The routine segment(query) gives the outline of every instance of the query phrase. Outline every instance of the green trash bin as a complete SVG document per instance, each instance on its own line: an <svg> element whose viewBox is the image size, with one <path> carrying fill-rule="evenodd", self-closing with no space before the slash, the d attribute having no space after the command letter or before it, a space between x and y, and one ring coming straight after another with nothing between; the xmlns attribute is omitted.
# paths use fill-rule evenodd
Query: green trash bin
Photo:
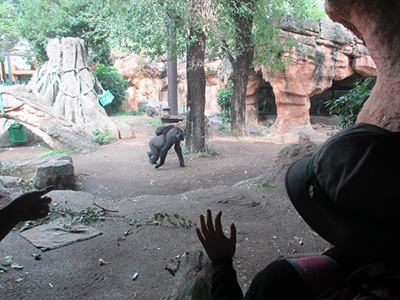
<svg viewBox="0 0 400 300"><path fill-rule="evenodd" d="M25 128L23 125L16 122L16 123L11 124L8 130L10 138L12 144L16 143L20 143L25 142L28 140L26 135Z"/></svg>
<svg viewBox="0 0 400 300"><path fill-rule="evenodd" d="M103 107L107 105L111 104L114 98L114 95L108 90L107 89L99 98L99 100L101 104Z"/></svg>

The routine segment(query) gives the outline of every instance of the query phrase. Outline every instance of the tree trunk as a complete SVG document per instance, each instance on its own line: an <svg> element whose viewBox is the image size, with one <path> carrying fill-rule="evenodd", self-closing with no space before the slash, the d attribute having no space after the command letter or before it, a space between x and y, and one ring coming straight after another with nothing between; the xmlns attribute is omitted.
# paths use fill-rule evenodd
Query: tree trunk
<svg viewBox="0 0 400 300"><path fill-rule="evenodd" d="M5 80L6 82L5 78L6 74L5 76L4 61L2 60L0 60L1 74L1 78L3 81L4 86L5 84Z"/></svg>
<svg viewBox="0 0 400 300"><path fill-rule="evenodd" d="M196 18L195 14L202 1L192 0L192 12L191 17L192 21L190 31L190 35L189 40L195 40L188 46L187 57L187 93L188 97L187 102L189 116L188 116L186 128L186 143L187 149L191 152L205 151L205 119L204 115L205 107L205 72L204 68L205 46L206 37L204 31L201 30L194 20Z"/></svg>
<svg viewBox="0 0 400 300"><path fill-rule="evenodd" d="M168 59L167 65L168 71L167 69L168 87L168 104L170 108L170 115L178 115L177 94L177 63L176 42L176 38L175 29L174 25L169 25L168 27L169 49L167 55L167 61Z"/></svg>
<svg viewBox="0 0 400 300"><path fill-rule="evenodd" d="M234 1L230 2L235 13L232 16L235 22L236 38L236 59L230 58L233 69L232 81L233 85L232 108L231 117L232 115L231 127L232 133L242 136L245 134L246 99L248 78L252 65L254 51L254 47L252 39L253 13L255 8L256 0L248 0L244 1ZM245 6L251 10L244 10L248 13L239 13L239 8Z"/></svg>

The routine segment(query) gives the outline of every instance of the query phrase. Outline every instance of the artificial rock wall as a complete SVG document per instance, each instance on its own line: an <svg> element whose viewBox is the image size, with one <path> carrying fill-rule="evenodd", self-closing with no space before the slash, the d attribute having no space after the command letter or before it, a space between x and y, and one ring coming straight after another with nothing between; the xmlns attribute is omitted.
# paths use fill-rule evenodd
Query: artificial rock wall
<svg viewBox="0 0 400 300"><path fill-rule="evenodd" d="M269 82L273 88L277 107L277 119L274 126L277 133L285 133L311 129L309 112L311 96L321 93L331 87L334 80L340 81L352 75L356 72L365 77L376 76L376 67L362 41L341 25L327 20L300 20L287 16L281 20L282 29L280 36L283 39L290 37L298 40L298 46L287 50L283 55L291 59L292 63L287 64L283 71L274 73L269 72L263 66L259 67L262 73L264 80Z"/></svg>
<svg viewBox="0 0 400 300"><path fill-rule="evenodd" d="M359 38L364 40L377 67L377 82L370 96L359 115L357 122L368 122L391 130L400 131L400 16L400 1L396 0L325 0L325 10L331 19L342 24L354 32Z"/></svg>
<svg viewBox="0 0 400 300"><path fill-rule="evenodd" d="M341 25L327 20L299 20L286 15L281 21L282 28L280 39L292 38L298 41L298 47L286 50L283 56L290 56L293 63L287 65L283 72L271 73L262 66L256 66L255 71L250 75L247 90L246 116L248 123L258 123L258 93L262 79L270 83L274 91L277 108L277 118L273 127L277 133L283 133L302 131L311 129L309 112L310 106L310 97L323 92L331 87L334 80L342 80L356 73L366 77L376 76L376 67L362 41ZM126 56L116 57L115 66L124 77L129 80L130 84L128 91L128 109L137 109L137 102L151 98L156 98L160 101L167 101L167 90L166 61L160 60L154 61L132 54ZM206 64L206 111L218 112L217 95L218 90L226 85L231 69L228 61L214 61ZM178 107L186 107L187 86L185 61L181 59L178 63Z"/></svg>

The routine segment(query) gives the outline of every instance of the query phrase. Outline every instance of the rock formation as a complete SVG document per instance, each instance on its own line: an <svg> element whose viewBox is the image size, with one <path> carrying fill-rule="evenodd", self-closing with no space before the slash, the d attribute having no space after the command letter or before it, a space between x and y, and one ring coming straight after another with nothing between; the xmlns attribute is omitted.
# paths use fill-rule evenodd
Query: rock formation
<svg viewBox="0 0 400 300"><path fill-rule="evenodd" d="M282 28L280 38L294 38L298 43L296 47L287 50L282 54L293 62L286 65L283 71L273 73L261 67L263 78L270 83L274 91L277 108L277 119L274 125L276 132L281 134L302 131L311 129L309 112L311 96L321 93L331 87L334 80L343 80L356 72L364 76L372 76L376 75L375 65L369 57L367 48L350 32L341 25L327 20L300 20L287 16L280 21Z"/></svg>
<svg viewBox="0 0 400 300"><path fill-rule="evenodd" d="M137 110L139 102L149 99L157 98L159 102L167 102L167 90L168 84L166 74L166 61L162 59L152 60L145 58L133 53L116 57L114 65L118 70L119 73L129 81L128 96L128 101L125 110ZM218 60L219 61L207 62L206 69L206 111L219 112L219 107L216 97L219 89L225 87L230 73L231 72L229 63ZM186 61L178 58L178 108L181 113L186 109L187 86L186 71Z"/></svg>
<svg viewBox="0 0 400 300"><path fill-rule="evenodd" d="M400 131L400 30L400 20L399 16L400 10L400 2L396 0L378 1L380 0L326 0L325 8L328 15L333 21L341 23L355 33L359 38L364 40L377 67L377 82L371 94L358 118L357 122L365 122L372 123L393 130Z"/></svg>
<svg viewBox="0 0 400 300"><path fill-rule="evenodd" d="M7 178L0 177L0 181L7 187L4 181L9 177L11 184L14 184L23 178L34 187L38 189L42 189L52 185L56 189L76 189L76 181L73 164L71 156L64 154L58 154L40 158L25 160L24 161L12 162L5 160L0 160L0 168L4 173L8 174Z"/></svg>
<svg viewBox="0 0 400 300"><path fill-rule="evenodd" d="M3 106L5 110L5 118L0 112L0 134L15 121L22 124L49 145L52 149L70 149L76 151L81 151L85 152L97 150L99 146L94 140L91 135L72 122L68 120L63 116L55 113L51 107L43 104L30 88L22 86L14 86L10 87L1 87L0 92Z"/></svg>
<svg viewBox="0 0 400 300"><path fill-rule="evenodd" d="M325 20L299 20L290 16L282 18L280 38L284 39L288 38L295 39L298 43L298 47L287 49L283 55L290 58L295 63L288 64L282 72L271 73L262 66L255 67L258 72L250 76L247 89L246 118L248 123L258 123L259 88L262 79L270 83L273 89L277 106L277 119L274 126L275 131L280 134L303 131L311 129L309 112L310 106L310 97L323 92L332 86L333 81L340 81L356 73L363 77L376 76L376 68L368 50L360 39L340 24ZM145 99L156 98L160 101L166 101L167 82L165 74L166 70L164 61L151 62L136 55L133 54L116 59L115 65L121 74L130 81L130 88L129 99L130 109L137 109L137 103ZM219 89L225 87L231 71L230 65L225 61L214 61L206 63L206 111L219 112L219 106L217 102L217 94ZM178 94L179 106L185 107L186 93L186 77L184 61L178 61Z"/></svg>
<svg viewBox="0 0 400 300"><path fill-rule="evenodd" d="M83 41L78 38L52 39L48 44L46 49L49 59L34 76L28 85L37 93L42 103L53 108L56 113L63 116L83 129L90 134L97 129L101 130L108 129L114 138L133 138L134 134L132 129L129 125L115 121L108 117L104 109L99 103L98 98L103 92L100 85L92 73L87 63L86 52Z"/></svg>

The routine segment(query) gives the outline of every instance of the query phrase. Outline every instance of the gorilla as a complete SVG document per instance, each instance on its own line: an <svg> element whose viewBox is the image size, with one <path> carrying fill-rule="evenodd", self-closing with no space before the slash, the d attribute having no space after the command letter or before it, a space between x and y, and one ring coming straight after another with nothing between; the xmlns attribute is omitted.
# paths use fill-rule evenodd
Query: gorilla
<svg viewBox="0 0 400 300"><path fill-rule="evenodd" d="M168 125L166 126L162 126L157 128L155 132L156 136L151 139L149 143L150 150L147 154L151 164L155 165L155 168L158 168L164 164L167 153L174 144L176 146L174 148L178 156L180 164L180 168L185 166L182 154L182 150L180 144L180 142L184 140L184 133L181 129L176 127L173 125ZM160 161L158 164L157 161L160 157Z"/></svg>

